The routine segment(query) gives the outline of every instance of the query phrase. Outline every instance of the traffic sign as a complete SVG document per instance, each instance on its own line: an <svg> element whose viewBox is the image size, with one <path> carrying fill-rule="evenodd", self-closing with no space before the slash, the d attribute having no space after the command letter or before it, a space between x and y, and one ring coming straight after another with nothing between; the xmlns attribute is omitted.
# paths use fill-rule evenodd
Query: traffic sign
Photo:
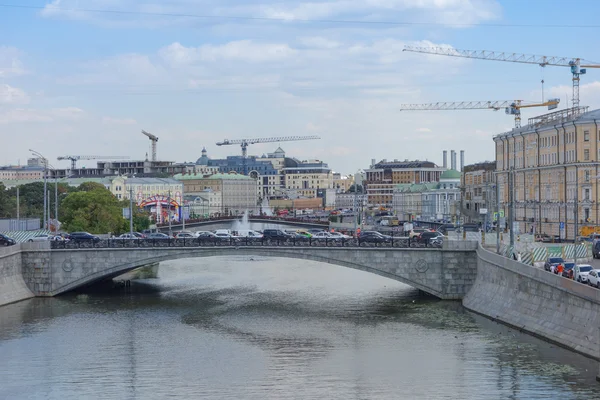
<svg viewBox="0 0 600 400"><path fill-rule="evenodd" d="M560 222L559 224L559 228L560 230L564 230L565 226L564 222Z"/></svg>

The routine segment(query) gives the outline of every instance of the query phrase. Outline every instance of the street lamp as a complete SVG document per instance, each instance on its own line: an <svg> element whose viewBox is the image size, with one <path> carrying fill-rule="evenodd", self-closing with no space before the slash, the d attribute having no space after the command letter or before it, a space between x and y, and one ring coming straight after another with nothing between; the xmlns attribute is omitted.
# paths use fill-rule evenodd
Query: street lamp
<svg viewBox="0 0 600 400"><path fill-rule="evenodd" d="M44 182L44 186L43 209L43 219L42 228L45 229L47 228L47 217L46 213L47 207L47 178L48 160L40 153L32 149L28 149L32 154L41 159L44 165L44 177L43 175Z"/></svg>

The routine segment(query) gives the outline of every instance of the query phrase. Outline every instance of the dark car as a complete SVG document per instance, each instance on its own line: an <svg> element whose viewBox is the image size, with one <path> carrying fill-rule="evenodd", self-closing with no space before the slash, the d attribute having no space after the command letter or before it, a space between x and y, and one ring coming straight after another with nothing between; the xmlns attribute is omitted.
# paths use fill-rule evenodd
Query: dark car
<svg viewBox="0 0 600 400"><path fill-rule="evenodd" d="M294 237L280 229L265 229L263 232L263 238L265 239L278 240L286 240Z"/></svg>
<svg viewBox="0 0 600 400"><path fill-rule="evenodd" d="M551 271L551 266L557 266L558 264L562 264L564 263L564 259L561 257L551 257L547 259L544 265L544 269L549 272Z"/></svg>
<svg viewBox="0 0 600 400"><path fill-rule="evenodd" d="M16 244L16 241L13 239L5 235L1 234L0 235L0 246L11 246Z"/></svg>
<svg viewBox="0 0 600 400"><path fill-rule="evenodd" d="M575 263L569 262L563 264L564 266L563 273L562 271L562 276L567 278L571 278L571 276L570 274L573 269L575 265Z"/></svg>
<svg viewBox="0 0 600 400"><path fill-rule="evenodd" d="M592 254L594 259L596 259L600 258L600 240L593 245Z"/></svg>
<svg viewBox="0 0 600 400"><path fill-rule="evenodd" d="M388 242L392 240L392 236L384 235L376 231L364 231L360 233L359 240L360 242L383 243Z"/></svg>
<svg viewBox="0 0 600 400"><path fill-rule="evenodd" d="M147 239L168 239L170 238L167 234L155 232L148 235L147 234Z"/></svg>
<svg viewBox="0 0 600 400"><path fill-rule="evenodd" d="M430 243L432 239L437 239L435 238L443 237L443 236L440 232L425 231L416 237L416 241L419 243L423 243L428 244Z"/></svg>
<svg viewBox="0 0 600 400"><path fill-rule="evenodd" d="M99 237L91 234L87 232L73 232L69 234L69 237L71 241L90 241L97 242L101 239Z"/></svg>

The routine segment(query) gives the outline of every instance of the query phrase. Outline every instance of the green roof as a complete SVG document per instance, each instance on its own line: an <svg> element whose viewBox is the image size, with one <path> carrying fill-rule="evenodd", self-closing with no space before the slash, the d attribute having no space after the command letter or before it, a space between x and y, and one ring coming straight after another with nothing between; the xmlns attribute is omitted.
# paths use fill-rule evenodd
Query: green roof
<svg viewBox="0 0 600 400"><path fill-rule="evenodd" d="M459 171L452 169L448 169L441 174L440 179L459 179L461 178L461 174Z"/></svg>
<svg viewBox="0 0 600 400"><path fill-rule="evenodd" d="M179 180L195 180L199 179L220 180L252 180L254 179L246 175L238 174L217 173L207 176L200 174L177 174L172 178Z"/></svg>

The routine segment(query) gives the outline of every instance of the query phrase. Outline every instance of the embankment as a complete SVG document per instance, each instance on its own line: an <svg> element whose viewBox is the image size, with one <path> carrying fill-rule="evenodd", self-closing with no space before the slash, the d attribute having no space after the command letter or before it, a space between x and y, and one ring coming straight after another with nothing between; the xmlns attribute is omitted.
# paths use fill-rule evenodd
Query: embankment
<svg viewBox="0 0 600 400"><path fill-rule="evenodd" d="M14 246L0 248L0 306L33 297L35 296L28 287L23 278L21 256L21 243Z"/></svg>
<svg viewBox="0 0 600 400"><path fill-rule="evenodd" d="M463 305L470 310L593 358L600 359L600 334L599 330L600 290L573 281L498 255L479 247L477 251L478 255L477 275L475 283L463 300Z"/></svg>

